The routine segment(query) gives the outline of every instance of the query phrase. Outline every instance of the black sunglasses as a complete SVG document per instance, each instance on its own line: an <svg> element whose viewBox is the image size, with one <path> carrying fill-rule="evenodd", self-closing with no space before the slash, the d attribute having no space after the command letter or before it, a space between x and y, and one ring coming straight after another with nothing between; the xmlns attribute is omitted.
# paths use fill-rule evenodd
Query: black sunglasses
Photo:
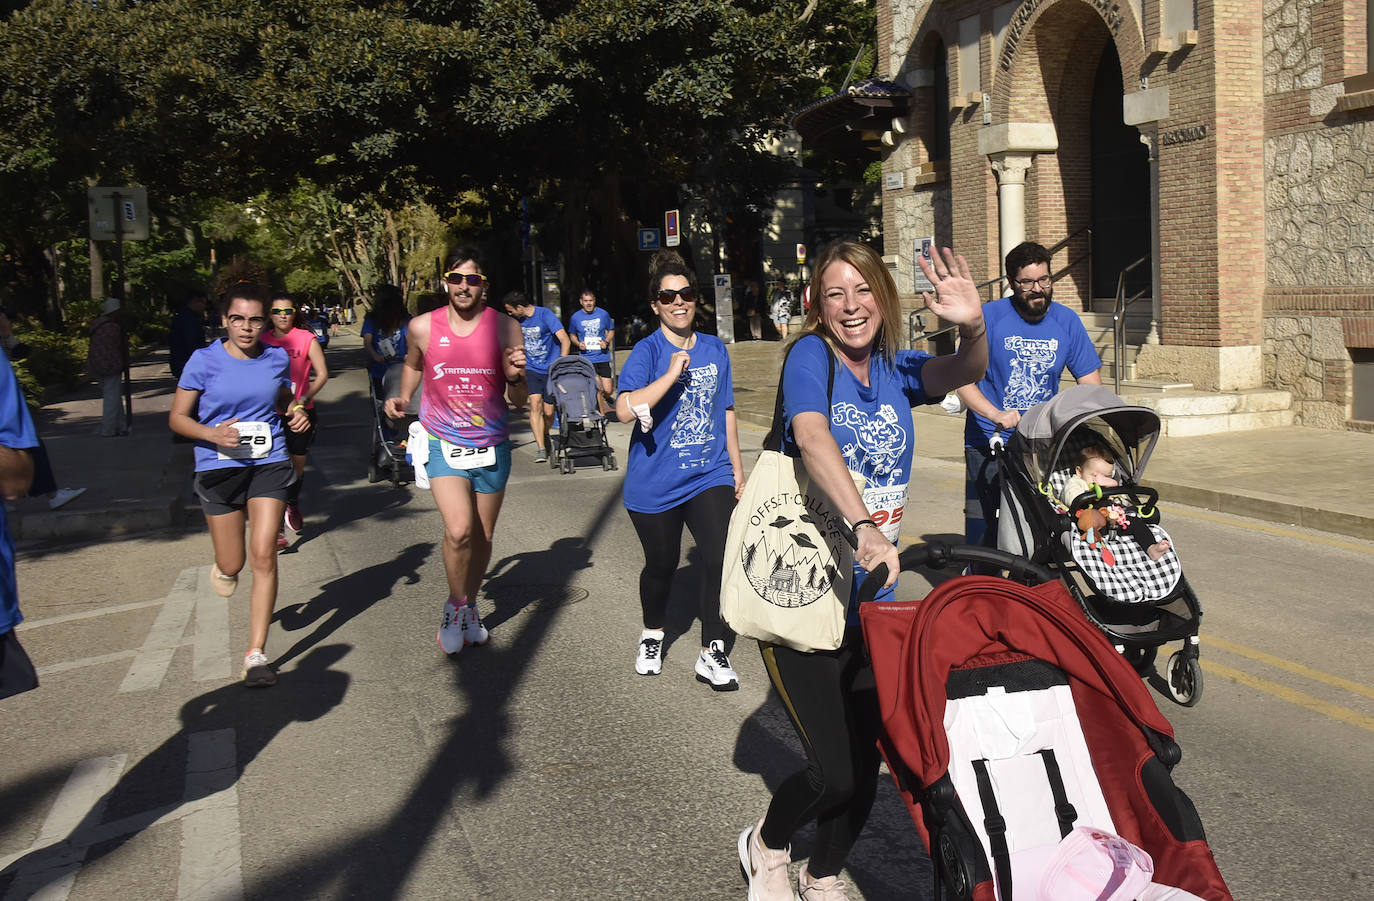
<svg viewBox="0 0 1374 901"><path fill-rule="evenodd" d="M444 280L448 283L455 286L461 285L465 282L469 287L478 287L482 285L486 282L486 278L483 274L473 273L467 274L456 272L449 272L444 275Z"/></svg>
<svg viewBox="0 0 1374 901"><path fill-rule="evenodd" d="M657 303L669 305L675 304L679 299L684 303L693 303L697 300L696 289L690 286L686 286L678 289L666 289L660 288L657 292Z"/></svg>

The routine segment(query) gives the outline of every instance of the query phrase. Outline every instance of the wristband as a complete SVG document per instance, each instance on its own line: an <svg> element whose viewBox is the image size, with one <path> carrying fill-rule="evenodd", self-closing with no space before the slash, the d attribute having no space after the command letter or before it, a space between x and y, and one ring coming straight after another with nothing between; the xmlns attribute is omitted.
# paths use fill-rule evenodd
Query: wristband
<svg viewBox="0 0 1374 901"><path fill-rule="evenodd" d="M859 528L866 526L876 529L878 528L877 524L871 519L862 519L852 524L852 530L857 532Z"/></svg>
<svg viewBox="0 0 1374 901"><path fill-rule="evenodd" d="M289 409L302 409L302 410L306 409L306 405L303 403L296 403Z"/></svg>
<svg viewBox="0 0 1374 901"><path fill-rule="evenodd" d="M986 326L984 322L980 330L973 334L969 335L964 335L961 331L960 336L961 340L975 340L982 337L986 334Z"/></svg>

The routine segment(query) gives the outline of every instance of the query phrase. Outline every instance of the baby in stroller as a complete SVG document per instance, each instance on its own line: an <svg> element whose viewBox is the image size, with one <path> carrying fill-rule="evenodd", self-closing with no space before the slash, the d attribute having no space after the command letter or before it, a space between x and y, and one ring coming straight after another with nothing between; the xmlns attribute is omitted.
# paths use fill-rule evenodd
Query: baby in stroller
<svg viewBox="0 0 1374 901"><path fill-rule="evenodd" d="M1086 535L1095 530L1100 533L1103 529L1114 528L1125 532L1132 537L1151 560L1159 560L1172 546L1168 539L1157 540L1154 534L1141 519L1129 515L1119 503L1111 503L1110 492L1104 492L1100 489L1120 487L1121 482L1112 475L1115 469L1110 452L1103 444L1087 443L1080 449L1074 473L1067 481L1060 499L1069 510L1075 512L1079 530ZM1105 493L1108 503L1099 505L1093 502L1103 500ZM1080 500L1087 496L1087 505L1083 506Z"/></svg>

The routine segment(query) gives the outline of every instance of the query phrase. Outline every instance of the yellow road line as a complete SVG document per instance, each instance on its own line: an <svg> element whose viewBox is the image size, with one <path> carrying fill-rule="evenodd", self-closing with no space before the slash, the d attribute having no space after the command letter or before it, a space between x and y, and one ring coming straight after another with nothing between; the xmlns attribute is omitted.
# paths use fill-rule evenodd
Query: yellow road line
<svg viewBox="0 0 1374 901"><path fill-rule="evenodd" d="M1200 663L1206 672L1221 676L1243 685L1271 695L1285 701L1368 731L1374 732L1374 718L1271 681L1263 679L1218 663L1211 659L1203 658Z"/></svg>
<svg viewBox="0 0 1374 901"><path fill-rule="evenodd" d="M1374 555L1374 543L1359 543L1326 537L1320 534L1313 534L1266 524L1256 521L1248 521L1240 514L1225 515L1195 509L1183 510L1170 505L1160 504L1161 509L1167 511L1169 516L1177 516L1231 526L1238 528L1267 533L1278 537L1293 538L1370 555Z"/></svg>
<svg viewBox="0 0 1374 901"><path fill-rule="evenodd" d="M1221 649L1226 652L1241 656L1360 695L1374 700L1374 687L1323 672L1299 663L1282 658L1219 638L1209 634L1199 636L1205 644Z"/></svg>

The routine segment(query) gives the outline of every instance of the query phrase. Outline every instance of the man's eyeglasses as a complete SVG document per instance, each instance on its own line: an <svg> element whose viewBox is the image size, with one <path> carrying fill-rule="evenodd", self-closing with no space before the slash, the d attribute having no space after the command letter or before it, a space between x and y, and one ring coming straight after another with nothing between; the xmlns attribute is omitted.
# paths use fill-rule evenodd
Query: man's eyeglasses
<svg viewBox="0 0 1374 901"><path fill-rule="evenodd" d="M292 307L281 307L279 308L275 307L270 309L270 313L274 315L286 315L293 314L296 310Z"/></svg>
<svg viewBox="0 0 1374 901"><path fill-rule="evenodd" d="M465 283L471 287L479 287L486 283L487 280L485 276L479 273L462 273L453 271L444 274L444 280L449 284L455 286L459 286Z"/></svg>
<svg viewBox="0 0 1374 901"><path fill-rule="evenodd" d="M1036 279L1017 279L1013 280L1013 284L1022 291L1027 291L1034 287L1037 287L1043 290L1051 287L1053 281L1051 276L1047 275Z"/></svg>
<svg viewBox="0 0 1374 901"><path fill-rule="evenodd" d="M688 286L677 289L659 289L657 293L657 303L664 305L674 305L680 301L685 304L693 303L697 300L696 291L693 287Z"/></svg>
<svg viewBox="0 0 1374 901"><path fill-rule="evenodd" d="M244 317L240 315L231 315L227 317L228 325L239 328L246 327L251 330L260 330L265 328L267 320L263 317Z"/></svg>

